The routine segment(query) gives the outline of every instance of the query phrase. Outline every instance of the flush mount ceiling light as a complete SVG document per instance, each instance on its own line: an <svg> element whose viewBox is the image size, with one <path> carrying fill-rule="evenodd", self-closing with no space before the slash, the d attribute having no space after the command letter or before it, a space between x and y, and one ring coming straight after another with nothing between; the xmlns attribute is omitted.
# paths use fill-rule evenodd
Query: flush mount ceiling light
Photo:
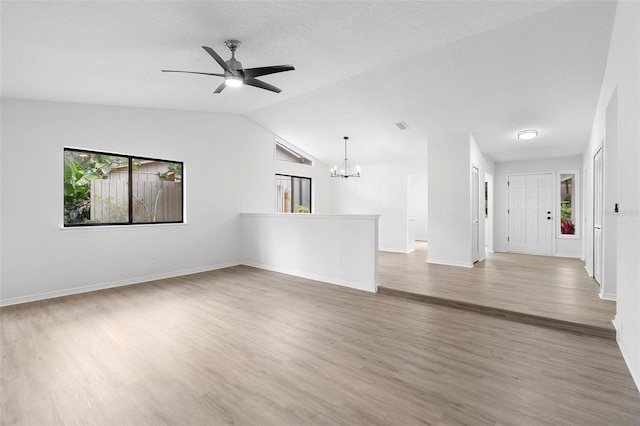
<svg viewBox="0 0 640 426"><path fill-rule="evenodd" d="M344 142L345 146L344 151L345 152L344 157L344 162L343 167L339 172L337 166L335 166L329 171L331 172L330 176L333 177L349 178L350 177L360 177L360 170L358 165L356 168L356 172L352 174L347 156L347 143L348 137L344 135Z"/></svg>
<svg viewBox="0 0 640 426"><path fill-rule="evenodd" d="M530 140L536 138L538 134L538 131L533 129L526 129L528 130L523 130L519 132L517 136L519 140Z"/></svg>

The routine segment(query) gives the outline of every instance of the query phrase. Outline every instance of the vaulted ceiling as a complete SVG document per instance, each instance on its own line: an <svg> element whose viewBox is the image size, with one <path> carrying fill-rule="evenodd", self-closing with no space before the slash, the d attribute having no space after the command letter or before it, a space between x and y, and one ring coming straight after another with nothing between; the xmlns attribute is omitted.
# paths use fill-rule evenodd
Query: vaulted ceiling
<svg viewBox="0 0 640 426"><path fill-rule="evenodd" d="M350 136L350 157L362 164L415 158L426 153L427 138L446 133L471 132L485 154L497 161L505 161L580 154L587 144L605 67L616 3L611 1L559 2L533 1L311 1L151 2L143 1L101 2L94 1L56 2L1 1L1 86L3 98L26 99L242 114L330 165L341 159L344 135ZM262 79L283 89L280 95L246 86L213 94L221 78L200 75L160 73L160 69L179 69L218 73L222 70L200 46L211 46L226 60L230 55L222 43L231 37L243 42L235 57L248 67L293 63L297 70L268 76ZM530 144L516 141L516 132L526 127L540 130L540 137ZM404 120L410 129L400 131L394 123Z"/></svg>

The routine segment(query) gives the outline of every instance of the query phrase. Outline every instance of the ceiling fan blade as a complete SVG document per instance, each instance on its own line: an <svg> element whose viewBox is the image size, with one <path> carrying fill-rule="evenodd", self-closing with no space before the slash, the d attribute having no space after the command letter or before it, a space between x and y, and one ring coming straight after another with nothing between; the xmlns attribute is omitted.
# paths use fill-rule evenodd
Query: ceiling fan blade
<svg viewBox="0 0 640 426"><path fill-rule="evenodd" d="M222 92L226 86L226 83L224 82L222 82L216 89L214 92L214 94L218 94Z"/></svg>
<svg viewBox="0 0 640 426"><path fill-rule="evenodd" d="M260 67L256 68L243 69L244 74L246 78L252 78L270 74L288 71L295 70L295 68L291 65L279 65L275 66Z"/></svg>
<svg viewBox="0 0 640 426"><path fill-rule="evenodd" d="M209 55L213 57L224 70L235 75L235 72L231 70L224 60L212 49L211 48L206 46L202 46L202 47Z"/></svg>
<svg viewBox="0 0 640 426"><path fill-rule="evenodd" d="M252 78L245 78L244 83L244 84L255 87L275 92L276 93L280 93L282 90L277 87L274 86L265 82Z"/></svg>
<svg viewBox="0 0 640 426"><path fill-rule="evenodd" d="M214 76L225 77L225 75L223 74L212 73L196 72L188 71L170 70L160 70L163 72L185 73L199 74L204 75Z"/></svg>

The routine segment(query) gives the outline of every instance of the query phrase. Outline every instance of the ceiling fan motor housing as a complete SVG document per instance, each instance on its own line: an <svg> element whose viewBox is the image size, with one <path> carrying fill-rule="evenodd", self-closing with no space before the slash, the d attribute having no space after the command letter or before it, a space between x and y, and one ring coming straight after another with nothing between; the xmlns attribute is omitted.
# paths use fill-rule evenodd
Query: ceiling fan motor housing
<svg viewBox="0 0 640 426"><path fill-rule="evenodd" d="M225 61L228 66L231 70L236 71L242 70L242 66L241 62L237 61L236 59L232 57L232 58L226 61Z"/></svg>
<svg viewBox="0 0 640 426"><path fill-rule="evenodd" d="M225 61L228 67L233 71L237 71L242 70L242 66L241 62L237 61L235 58L235 52L242 42L234 39L224 41L225 46L232 52L232 56L229 60Z"/></svg>

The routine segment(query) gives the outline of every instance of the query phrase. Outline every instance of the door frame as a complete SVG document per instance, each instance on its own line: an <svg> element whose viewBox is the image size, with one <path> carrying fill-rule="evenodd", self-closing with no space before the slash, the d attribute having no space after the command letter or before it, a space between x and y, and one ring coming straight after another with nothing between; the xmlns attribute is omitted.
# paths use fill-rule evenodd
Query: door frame
<svg viewBox="0 0 640 426"><path fill-rule="evenodd" d="M486 250L490 253L494 253L494 244L493 240L494 224L494 211L493 213L494 204L493 200L494 194L493 195L494 187L494 177L492 173L485 172L485 178L484 182L487 187L487 204L486 208L487 208L485 216L485 244Z"/></svg>
<svg viewBox="0 0 640 426"><path fill-rule="evenodd" d="M596 150L592 157L593 175L593 220L591 232L592 234L592 262L593 272L592 276L594 280L600 288L602 294L602 284L604 265L604 241L603 237L604 219L604 147L602 143ZM596 247L597 238L596 237L596 225L597 213L596 192L598 188L597 184L596 159L599 156L600 163L600 171L599 175L600 179L600 214L600 239L599 255L600 262L597 262Z"/></svg>
<svg viewBox="0 0 640 426"><path fill-rule="evenodd" d="M471 198L471 214L472 236L471 254L472 264L473 264L481 260L480 247L480 173L480 169L477 165L473 164L471 166L471 185L472 189Z"/></svg>

